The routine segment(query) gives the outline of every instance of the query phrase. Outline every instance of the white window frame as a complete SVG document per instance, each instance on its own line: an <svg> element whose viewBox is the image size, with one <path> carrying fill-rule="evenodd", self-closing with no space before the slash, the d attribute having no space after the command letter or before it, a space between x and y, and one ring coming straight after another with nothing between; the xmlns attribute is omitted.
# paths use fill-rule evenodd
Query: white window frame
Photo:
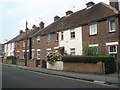
<svg viewBox="0 0 120 90"><path fill-rule="evenodd" d="M23 40L23 47L25 47L25 40Z"/></svg>
<svg viewBox="0 0 120 90"><path fill-rule="evenodd" d="M40 55L41 52L40 51L42 50L38 49L37 50L37 59L40 59ZM38 53L39 51L40 53Z"/></svg>
<svg viewBox="0 0 120 90"><path fill-rule="evenodd" d="M47 42L50 42L51 38L49 33L47 36Z"/></svg>
<svg viewBox="0 0 120 90"><path fill-rule="evenodd" d="M113 54L117 54L117 45L110 45L108 46L109 54L109 55ZM110 52L110 46L115 46L116 52Z"/></svg>
<svg viewBox="0 0 120 90"><path fill-rule="evenodd" d="M48 55L49 54L51 50L51 48L47 48L46 50Z"/></svg>
<svg viewBox="0 0 120 90"><path fill-rule="evenodd" d="M36 44L35 43L34 36L32 39L32 45Z"/></svg>
<svg viewBox="0 0 120 90"><path fill-rule="evenodd" d="M115 20L110 20L109 23L109 32L115 32L116 30L116 27ZM111 22L114 21L115 27L115 29L112 30L111 27Z"/></svg>
<svg viewBox="0 0 120 90"><path fill-rule="evenodd" d="M32 49L32 59L36 58L35 57L35 49Z"/></svg>
<svg viewBox="0 0 120 90"><path fill-rule="evenodd" d="M75 48L70 48L70 55L76 55L76 51ZM71 50L74 49L74 51ZM73 53L75 54L72 54Z"/></svg>
<svg viewBox="0 0 120 90"><path fill-rule="evenodd" d="M38 37L37 35L37 42L39 45L41 38L40 34Z"/></svg>
<svg viewBox="0 0 120 90"><path fill-rule="evenodd" d="M74 36L72 35L76 36L75 33L75 29L71 29L70 32L70 38L73 39L76 37L72 37ZM73 33L74 33L75 34L73 34Z"/></svg>
<svg viewBox="0 0 120 90"><path fill-rule="evenodd" d="M97 24L91 24L89 27L89 31L90 35L94 35L97 34Z"/></svg>

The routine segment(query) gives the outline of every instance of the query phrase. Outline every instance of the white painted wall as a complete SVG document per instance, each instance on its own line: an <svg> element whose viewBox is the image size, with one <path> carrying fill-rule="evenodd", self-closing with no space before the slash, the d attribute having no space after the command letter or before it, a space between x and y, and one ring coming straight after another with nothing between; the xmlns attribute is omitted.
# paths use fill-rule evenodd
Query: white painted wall
<svg viewBox="0 0 120 90"><path fill-rule="evenodd" d="M82 55L83 54L82 51L82 27L79 27L75 28L75 39L71 39L70 34L70 29L63 31L64 33L64 38L65 39L61 40L61 32L59 32L59 47L63 47L64 45L65 50L69 55L70 53L70 48L75 48L76 55Z"/></svg>
<svg viewBox="0 0 120 90"><path fill-rule="evenodd" d="M4 47L4 54L5 58L4 56L5 59L8 55L8 44L5 44Z"/></svg>
<svg viewBox="0 0 120 90"><path fill-rule="evenodd" d="M8 45L8 55L6 56L14 56L14 47L15 49L14 45L15 46L14 42L10 43Z"/></svg>

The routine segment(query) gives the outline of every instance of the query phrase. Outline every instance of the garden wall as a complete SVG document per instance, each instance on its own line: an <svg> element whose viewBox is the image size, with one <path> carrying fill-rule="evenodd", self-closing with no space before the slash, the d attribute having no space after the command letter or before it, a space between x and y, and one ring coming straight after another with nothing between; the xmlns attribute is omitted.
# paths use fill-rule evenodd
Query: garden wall
<svg viewBox="0 0 120 90"><path fill-rule="evenodd" d="M104 73L104 67L102 62L99 62L95 64L89 63L70 63L66 62L68 63L64 63L63 67L64 65L63 69L65 70L72 71L84 72L97 73Z"/></svg>

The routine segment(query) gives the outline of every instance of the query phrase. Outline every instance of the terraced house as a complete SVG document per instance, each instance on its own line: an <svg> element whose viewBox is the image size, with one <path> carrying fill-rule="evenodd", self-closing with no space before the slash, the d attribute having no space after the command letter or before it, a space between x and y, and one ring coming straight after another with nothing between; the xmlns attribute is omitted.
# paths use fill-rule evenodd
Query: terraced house
<svg viewBox="0 0 120 90"><path fill-rule="evenodd" d="M86 47L96 47L99 55L110 55L114 56L120 63L120 17L119 6L118 2L111 2L111 0L110 1L110 5L108 5L102 2L96 4L93 2L89 2L86 4L86 8L76 12L71 12L73 11L69 10L66 12L66 16L61 17L57 16L54 17L54 22L49 25L46 27L44 27L44 23L42 22L40 23L40 27L35 27L34 25L32 30L28 30L29 33L27 33L27 39L29 43L26 45L28 45L27 49L28 55L28 59L31 59L40 60L41 67L45 59L45 56L50 52L57 52L61 50L71 55L83 55L83 52ZM25 45L25 40L26 36L24 34L15 44L15 51L18 52L16 56L20 59L24 59Z"/></svg>

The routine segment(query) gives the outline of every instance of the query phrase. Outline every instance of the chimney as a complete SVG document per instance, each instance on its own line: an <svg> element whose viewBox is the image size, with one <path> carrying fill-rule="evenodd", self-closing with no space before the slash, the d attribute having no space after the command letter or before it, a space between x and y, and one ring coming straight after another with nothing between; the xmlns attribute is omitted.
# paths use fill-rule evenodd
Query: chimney
<svg viewBox="0 0 120 90"><path fill-rule="evenodd" d="M23 33L23 29L22 31L21 29L19 33L22 34Z"/></svg>
<svg viewBox="0 0 120 90"><path fill-rule="evenodd" d="M109 3L110 5L118 10L119 10L119 5L118 0L109 0Z"/></svg>
<svg viewBox="0 0 120 90"><path fill-rule="evenodd" d="M54 21L58 20L60 17L59 16L55 16L54 19Z"/></svg>
<svg viewBox="0 0 120 90"><path fill-rule="evenodd" d="M34 25L33 24L32 29L35 29L36 27L36 25Z"/></svg>
<svg viewBox="0 0 120 90"><path fill-rule="evenodd" d="M66 16L71 14L74 13L70 10L69 10L66 12Z"/></svg>
<svg viewBox="0 0 120 90"><path fill-rule="evenodd" d="M41 30L42 29L44 28L44 23L41 21L39 25Z"/></svg>
<svg viewBox="0 0 120 90"><path fill-rule="evenodd" d="M87 5L87 8L89 8L93 6L94 5L96 4L93 2L89 2L85 5Z"/></svg>

